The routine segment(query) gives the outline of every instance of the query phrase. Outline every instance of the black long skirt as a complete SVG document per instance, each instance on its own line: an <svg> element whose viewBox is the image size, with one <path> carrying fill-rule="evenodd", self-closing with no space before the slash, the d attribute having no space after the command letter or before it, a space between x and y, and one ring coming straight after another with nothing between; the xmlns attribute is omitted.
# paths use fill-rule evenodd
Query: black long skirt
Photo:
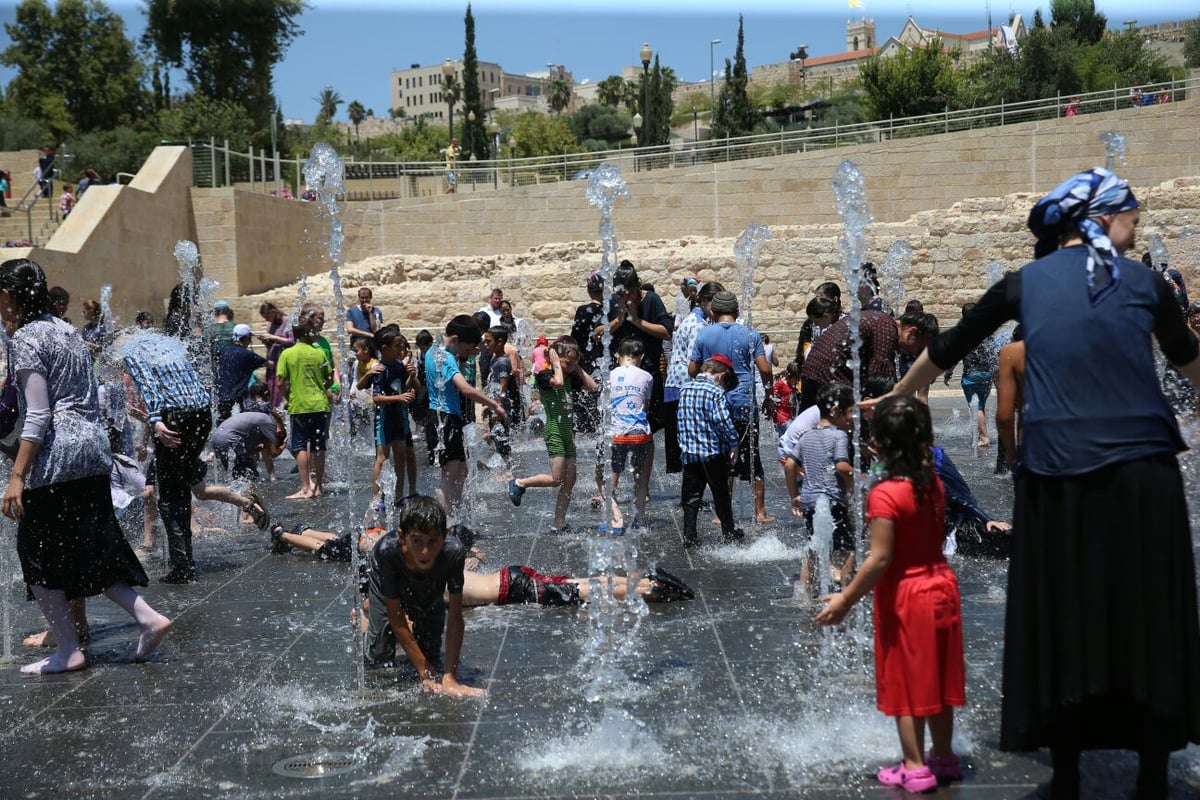
<svg viewBox="0 0 1200 800"><path fill-rule="evenodd" d="M1176 457L1164 454L1101 469L1084 475L1052 478L1023 473L1017 480L1012 551L1009 572L1005 637L1001 745L1003 750L1030 750L1043 747L1175 750L1200 740L1200 625L1197 614L1197 586L1186 500Z"/></svg>
<svg viewBox="0 0 1200 800"><path fill-rule="evenodd" d="M109 476L103 475L63 482L25 491L23 495L24 514L18 526L17 547L25 584L63 591L69 600L97 595L118 582L143 587L148 583L147 575L120 529L112 506Z"/></svg>

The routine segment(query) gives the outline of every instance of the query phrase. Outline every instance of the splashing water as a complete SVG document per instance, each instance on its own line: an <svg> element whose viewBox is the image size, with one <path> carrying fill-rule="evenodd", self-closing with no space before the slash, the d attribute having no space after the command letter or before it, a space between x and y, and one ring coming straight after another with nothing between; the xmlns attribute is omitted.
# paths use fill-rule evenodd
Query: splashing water
<svg viewBox="0 0 1200 800"><path fill-rule="evenodd" d="M880 270L881 293L884 298L891 306L898 316L902 313L905 290L904 281L911 270L913 257L912 247L904 240L896 240L889 249Z"/></svg>
<svg viewBox="0 0 1200 800"><path fill-rule="evenodd" d="M1002 262L995 260L991 260L987 266L984 290L996 284L1002 279L1005 272L1005 266Z"/></svg>
<svg viewBox="0 0 1200 800"><path fill-rule="evenodd" d="M1117 132L1111 130L1100 134L1099 138L1105 146L1106 154L1105 167L1111 171L1115 170L1117 166L1125 166L1126 160L1126 138Z"/></svg>
<svg viewBox="0 0 1200 800"><path fill-rule="evenodd" d="M758 258L762 247L771 237L771 231L766 227L751 223L738 237L735 243L734 250L737 267L737 274L741 291L740 309L745 325L752 328L752 301L755 284L754 279Z"/></svg>
<svg viewBox="0 0 1200 800"><path fill-rule="evenodd" d="M335 307L335 360L347 352L346 329L346 307L340 274L344 229L337 198L345 193L345 173L343 163L329 144L321 142L315 144L303 170L306 185L316 193L315 207L318 218L327 219L329 224L328 250L331 283ZM352 475L351 458L350 407L335 397L330 423L332 435L330 445L330 462L341 465L347 476ZM346 530L354 531L362 522L357 518L354 492L355 482L347 479L343 509ZM355 629L352 633L352 656L355 660L358 690L362 690L365 683L364 663L361 650L362 638ZM361 558L357 547L351 547L351 560L349 602L358 610L357 578ZM336 378L339 365L335 363L332 367Z"/></svg>
<svg viewBox="0 0 1200 800"><path fill-rule="evenodd" d="M629 200L626 184L617 167L609 164L602 164L590 173L585 193L588 204L600 209L599 234L601 245L601 263L599 274L602 290L601 306L607 318L612 301L612 278L617 262L618 243L612 218L617 201L622 198ZM599 374L594 376L600 390L598 404L601 414L600 431L606 431L611 418L610 367L609 357L600 357L599 362ZM604 480L601 494L606 530L612 530L611 508L607 488L608 482ZM606 436L601 439L600 464L609 464L611 455L611 443ZM602 335L602 353L611 353L612 337L611 327L606 326Z"/></svg>
<svg viewBox="0 0 1200 800"><path fill-rule="evenodd" d="M850 347L847 368L851 371L854 398L862 398L861 354L862 340L860 328L862 309L857 290L866 250L866 228L874 220L867 204L864 176L855 162L845 159L838 166L832 182L837 210L845 228L839 243L843 258L843 274L846 281L850 303L849 308ZM851 642L856 654L844 663L866 667L870 643L870 619L865 604L858 604L847 623L850 635L846 637ZM857 545L858 564L863 562L863 537L858 534L858 521L862 519L862 479L859 470L854 470L850 512L851 532ZM858 452L858 433L861 429L861 414L856 405L850 439L850 453Z"/></svg>
<svg viewBox="0 0 1200 800"><path fill-rule="evenodd" d="M833 188L837 210L842 220L844 228L839 245L845 267L852 306L860 266L865 260L865 230L874 220L867 203L864 178L858 166L848 159L844 159L836 169L833 180Z"/></svg>
<svg viewBox="0 0 1200 800"><path fill-rule="evenodd" d="M117 330L117 323L112 311L111 301L112 297L112 288L111 284L103 284L100 288L100 295L99 300L101 308L101 316L100 321L103 328L110 332Z"/></svg>
<svg viewBox="0 0 1200 800"><path fill-rule="evenodd" d="M1152 264L1153 268L1163 268L1170 263L1168 250L1161 236L1157 234L1153 234L1148 237L1148 249L1151 256Z"/></svg>

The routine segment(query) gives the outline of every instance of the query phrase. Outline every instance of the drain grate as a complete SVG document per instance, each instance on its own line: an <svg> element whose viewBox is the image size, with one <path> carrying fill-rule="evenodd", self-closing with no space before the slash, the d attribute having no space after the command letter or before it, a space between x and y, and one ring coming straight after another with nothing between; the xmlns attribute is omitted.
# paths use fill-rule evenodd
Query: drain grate
<svg viewBox="0 0 1200 800"><path fill-rule="evenodd" d="M273 772L281 776L306 779L321 778L344 773L358 768L361 764L360 759L354 753L319 751L291 756L273 764Z"/></svg>

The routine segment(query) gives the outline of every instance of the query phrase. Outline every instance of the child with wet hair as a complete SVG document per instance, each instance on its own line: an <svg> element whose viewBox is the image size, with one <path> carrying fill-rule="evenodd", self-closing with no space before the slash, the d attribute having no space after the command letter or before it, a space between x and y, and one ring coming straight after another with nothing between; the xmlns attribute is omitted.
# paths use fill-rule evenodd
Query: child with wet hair
<svg viewBox="0 0 1200 800"><path fill-rule="evenodd" d="M681 388L678 411L679 441L683 466L681 486L681 504L684 514L683 544L686 548L698 545L697 519L706 486L712 491L714 509L721 524L723 540L726 544L744 540L744 531L735 527L732 510L730 474L737 458L738 434L731 417L726 393L737 386L739 380L730 359L722 354L715 354L700 365L699 372Z"/></svg>
<svg viewBox="0 0 1200 800"><path fill-rule="evenodd" d="M564 533L571 529L565 520L577 473L573 417L573 388L577 385L588 391L597 391L595 380L578 366L580 351L577 343L569 336L559 337L547 351L547 368L535 376L546 418L543 436L550 460L550 472L522 478L515 477L508 482L508 495L514 506L519 506L526 490L530 488L558 488L558 494L550 533L555 534Z"/></svg>
<svg viewBox="0 0 1200 800"><path fill-rule="evenodd" d="M962 779L960 760L952 751L953 707L965 705L964 663L960 597L957 581L943 554L945 499L942 484L935 472L932 423L927 405L909 396L891 394L876 404L872 420L873 442L888 475L869 492L867 514L871 535L870 551L855 579L843 591L822 598L827 604L815 619L819 625L839 625L856 602L874 587L875 660L878 710L895 718L902 751L901 763L878 771L879 783L917 793L936 789L939 781ZM923 746L927 723L932 736L932 748L927 754Z"/></svg>
<svg viewBox="0 0 1200 800"><path fill-rule="evenodd" d="M448 536L446 512L435 498L420 495L408 498L400 510L396 529L381 537L367 556L367 583L369 599L365 648L368 661L375 666L387 665L395 660L397 643L416 673L424 691L462 697L483 696L487 691L458 683L457 670L465 633L463 606L464 571L468 548L457 538ZM443 629L445 633L445 659L442 655Z"/></svg>
<svg viewBox="0 0 1200 800"><path fill-rule="evenodd" d="M834 527L829 560L830 565L838 564L836 579L844 587L852 574L856 561L853 531L849 516L849 496L853 486L853 468L850 457L848 432L853 426L854 397L852 387L833 382L822 387L817 399L820 416L817 426L800 435L797 447L804 476L801 490L792 500L792 514L804 517L810 542L814 534L814 515L820 497L828 499ZM800 571L800 581L816 597L819 577L813 574L814 553L810 546L805 552Z"/></svg>

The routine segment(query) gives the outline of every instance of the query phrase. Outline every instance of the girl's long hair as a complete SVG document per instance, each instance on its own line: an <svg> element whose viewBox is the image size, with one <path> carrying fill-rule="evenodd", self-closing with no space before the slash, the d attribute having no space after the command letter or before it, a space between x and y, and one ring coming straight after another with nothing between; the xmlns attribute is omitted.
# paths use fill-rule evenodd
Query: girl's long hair
<svg viewBox="0 0 1200 800"><path fill-rule="evenodd" d="M21 326L52 312L46 278L42 269L35 261L25 258L7 260L0 264L0 289L6 290L12 293Z"/></svg>
<svg viewBox="0 0 1200 800"><path fill-rule="evenodd" d="M879 455L890 477L909 479L918 495L935 484L934 457L932 453L933 437L931 417L927 405L908 395L891 395L882 399L875 408L870 422L872 435Z"/></svg>

